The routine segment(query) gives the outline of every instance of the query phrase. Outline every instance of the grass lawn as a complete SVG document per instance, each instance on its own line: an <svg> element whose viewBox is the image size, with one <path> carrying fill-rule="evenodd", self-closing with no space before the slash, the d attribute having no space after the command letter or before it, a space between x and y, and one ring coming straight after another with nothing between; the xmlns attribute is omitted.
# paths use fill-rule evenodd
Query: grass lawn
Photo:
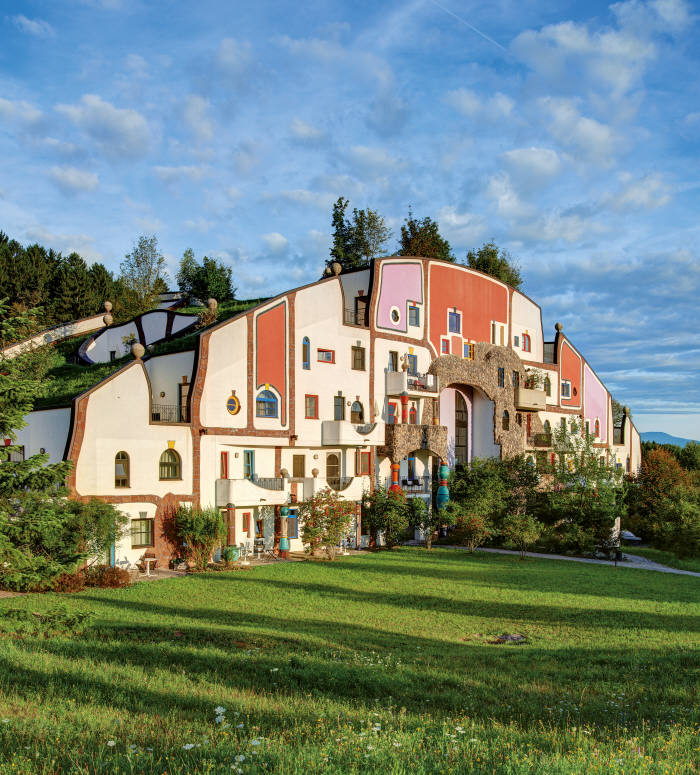
<svg viewBox="0 0 700 775"><path fill-rule="evenodd" d="M0 773L380 773L695 773L700 759L698 713L700 585L697 579L646 571L454 551L404 548L327 563L290 563L141 584L122 590L91 590L72 596L32 595L0 601ZM527 635L525 646L490 645L501 632ZM34 616L22 620L16 609L53 615L54 622ZM60 605L66 606L66 630L62 631ZM79 613L90 611L91 618L81 623Z"/></svg>
<svg viewBox="0 0 700 775"><path fill-rule="evenodd" d="M680 558L672 552L648 547L638 547L630 545L623 547L624 553L632 555L636 555L644 557L655 562L679 569L700 572L700 559L694 558Z"/></svg>

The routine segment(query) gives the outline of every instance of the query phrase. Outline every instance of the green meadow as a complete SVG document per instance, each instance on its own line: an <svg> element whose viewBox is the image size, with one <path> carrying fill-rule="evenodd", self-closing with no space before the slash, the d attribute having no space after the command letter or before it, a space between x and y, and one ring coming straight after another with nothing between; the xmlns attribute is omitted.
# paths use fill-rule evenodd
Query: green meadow
<svg viewBox="0 0 700 775"><path fill-rule="evenodd" d="M698 689L699 669L700 579L646 571L437 549L403 548L327 562L282 563L240 571L209 573L109 590L89 590L73 595L32 595L0 600L0 773L295 773L626 773L694 773L700 760ZM494 639L504 633L525 635L522 645L499 645Z"/></svg>

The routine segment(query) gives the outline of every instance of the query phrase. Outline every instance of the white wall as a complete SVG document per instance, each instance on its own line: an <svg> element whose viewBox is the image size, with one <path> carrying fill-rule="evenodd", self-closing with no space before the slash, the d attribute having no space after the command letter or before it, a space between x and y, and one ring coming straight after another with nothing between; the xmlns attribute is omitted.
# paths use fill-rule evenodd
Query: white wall
<svg viewBox="0 0 700 775"><path fill-rule="evenodd" d="M370 269L346 274L341 274L339 277L343 289L345 300L345 305L347 309L355 310L354 301L358 295L358 291L362 291L362 296L367 296L369 290L370 276Z"/></svg>
<svg viewBox="0 0 700 775"><path fill-rule="evenodd" d="M401 360L404 355L409 353L415 355L417 359L417 369L419 373L426 373L432 361L432 355L430 349L416 345L409 345L404 342L376 337L375 342L375 400L378 406L380 415L377 419L386 422L388 412L386 390L386 374L388 370L390 350L398 353L398 368L401 369ZM390 399L399 405L399 417L400 415L400 403L398 397ZM419 424L422 418L419 414L418 420ZM422 411L422 402L419 410Z"/></svg>
<svg viewBox="0 0 700 775"><path fill-rule="evenodd" d="M66 408L35 411L24 417L27 425L17 433L17 444L25 446L25 458L38 453L42 447L50 456L50 463L60 462L63 458L70 427L71 408Z"/></svg>
<svg viewBox="0 0 700 775"><path fill-rule="evenodd" d="M472 458L501 457L501 447L494 442L494 402L489 399L479 390L474 387L472 402Z"/></svg>
<svg viewBox="0 0 700 775"><path fill-rule="evenodd" d="M96 331L104 326L103 317L105 312L91 317L59 325L41 332L27 340L5 348L1 353L6 357L14 357L32 346L37 346Z"/></svg>
<svg viewBox="0 0 700 775"><path fill-rule="evenodd" d="M133 567L150 548L144 547L132 549L131 540L130 524L131 520L141 518L141 514L145 513L145 518L154 519L156 512L156 504L147 502L127 503L115 505L117 509L128 516L129 520L126 526L125 531L115 546L115 564L119 567L126 568ZM157 533L159 528L156 522L154 526L154 541L158 542Z"/></svg>
<svg viewBox="0 0 700 775"><path fill-rule="evenodd" d="M520 346L511 348L524 360L529 360L541 362L543 358L543 336L542 332L540 308L532 301L519 292L514 291L512 297L512 336L519 336ZM522 333L529 334L531 341L531 352L524 352L522 348Z"/></svg>
<svg viewBox="0 0 700 775"><path fill-rule="evenodd" d="M185 376L190 384L193 379L194 350L180 353L176 353L160 356L155 356L143 362L149 376L154 403L176 406L179 404L179 385ZM160 396L161 391L166 396Z"/></svg>

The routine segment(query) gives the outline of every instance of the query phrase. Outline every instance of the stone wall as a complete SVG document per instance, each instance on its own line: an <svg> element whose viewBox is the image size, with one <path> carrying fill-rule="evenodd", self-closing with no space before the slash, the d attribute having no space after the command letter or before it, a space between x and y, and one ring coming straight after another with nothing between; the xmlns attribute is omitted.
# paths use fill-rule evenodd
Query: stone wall
<svg viewBox="0 0 700 775"><path fill-rule="evenodd" d="M387 424L385 446L378 451L380 455L389 457L392 462L397 463L416 450L425 449L442 460L447 458L447 428L443 426L427 425L395 424Z"/></svg>

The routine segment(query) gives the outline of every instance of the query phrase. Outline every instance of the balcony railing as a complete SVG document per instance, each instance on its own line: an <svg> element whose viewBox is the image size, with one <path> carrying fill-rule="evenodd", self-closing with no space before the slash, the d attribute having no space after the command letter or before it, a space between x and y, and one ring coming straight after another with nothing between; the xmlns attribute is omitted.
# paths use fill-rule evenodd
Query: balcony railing
<svg viewBox="0 0 700 775"><path fill-rule="evenodd" d="M548 448L552 446L552 438L551 434L545 433L537 433L532 436L528 439L530 446L542 448Z"/></svg>
<svg viewBox="0 0 700 775"><path fill-rule="evenodd" d="M259 477L255 474L250 477L250 481L254 484L264 489L280 491L284 489L284 479L276 477Z"/></svg>
<svg viewBox="0 0 700 775"><path fill-rule="evenodd" d="M367 315L366 310L358 310L351 308L345 308L344 311L343 322L347 325L360 326L364 327L367 326L366 319Z"/></svg>
<svg viewBox="0 0 700 775"><path fill-rule="evenodd" d="M328 486L334 490L338 491L342 491L348 488L352 481L353 481L353 477L327 477L327 482Z"/></svg>
<svg viewBox="0 0 700 775"><path fill-rule="evenodd" d="M417 372L409 372L401 370L399 371L388 371L386 377L386 384L387 394L391 396L396 395L400 395L404 392L413 393L431 393L435 394L439 392L438 379L436 375L428 374L421 374Z"/></svg>
<svg viewBox="0 0 700 775"><path fill-rule="evenodd" d="M400 480L401 487L406 494L431 494L432 490L432 479L430 475L425 475L422 477L417 477L413 479L404 479Z"/></svg>
<svg viewBox="0 0 700 775"><path fill-rule="evenodd" d="M151 421L155 423L184 423L189 421L188 416L187 406L168 405L160 404L152 404L151 409Z"/></svg>

